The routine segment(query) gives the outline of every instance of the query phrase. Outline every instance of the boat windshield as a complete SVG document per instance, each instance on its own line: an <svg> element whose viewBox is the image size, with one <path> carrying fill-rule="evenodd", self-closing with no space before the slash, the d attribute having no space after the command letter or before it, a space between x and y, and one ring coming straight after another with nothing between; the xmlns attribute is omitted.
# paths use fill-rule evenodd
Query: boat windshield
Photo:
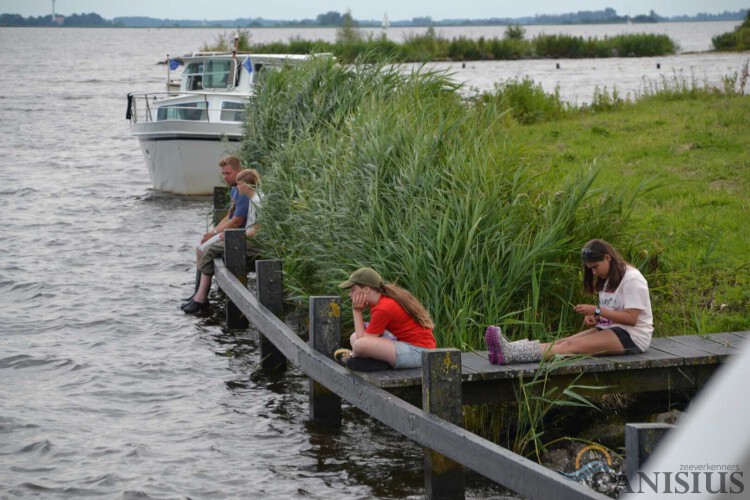
<svg viewBox="0 0 750 500"><path fill-rule="evenodd" d="M236 61L228 59L210 59L192 62L188 64L182 74L185 90L191 91L212 90L228 90L233 88L235 83L232 75L236 75Z"/></svg>
<svg viewBox="0 0 750 500"><path fill-rule="evenodd" d="M182 74L182 78L186 79L185 85L185 89L189 91L197 91L203 89L202 81L203 77L203 61L199 62L195 62L188 64Z"/></svg>
<svg viewBox="0 0 750 500"><path fill-rule="evenodd" d="M233 76L235 73L236 61L225 59L206 59L203 64L203 74L202 85L204 89L221 89L226 90L234 87L234 80Z"/></svg>

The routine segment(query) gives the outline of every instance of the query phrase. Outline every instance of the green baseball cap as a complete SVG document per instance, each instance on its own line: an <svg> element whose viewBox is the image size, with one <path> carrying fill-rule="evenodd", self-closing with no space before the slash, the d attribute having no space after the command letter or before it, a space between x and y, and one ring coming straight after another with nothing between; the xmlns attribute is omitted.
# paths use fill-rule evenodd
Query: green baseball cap
<svg viewBox="0 0 750 500"><path fill-rule="evenodd" d="M383 280L379 274L374 270L367 267L363 267L353 272L347 281L342 282L339 286L341 288L347 289L356 284L370 287L376 289L380 289L383 282Z"/></svg>

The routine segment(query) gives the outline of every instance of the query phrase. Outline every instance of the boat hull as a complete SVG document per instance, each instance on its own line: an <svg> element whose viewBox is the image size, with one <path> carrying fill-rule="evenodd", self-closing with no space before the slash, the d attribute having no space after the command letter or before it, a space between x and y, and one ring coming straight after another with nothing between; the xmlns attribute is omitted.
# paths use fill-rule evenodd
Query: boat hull
<svg viewBox="0 0 750 500"><path fill-rule="evenodd" d="M180 195L205 195L213 193L213 187L223 185L218 165L220 160L227 155L236 154L242 137L242 124L229 124L179 121L137 123L132 126L132 134L138 138L151 180L153 189Z"/></svg>

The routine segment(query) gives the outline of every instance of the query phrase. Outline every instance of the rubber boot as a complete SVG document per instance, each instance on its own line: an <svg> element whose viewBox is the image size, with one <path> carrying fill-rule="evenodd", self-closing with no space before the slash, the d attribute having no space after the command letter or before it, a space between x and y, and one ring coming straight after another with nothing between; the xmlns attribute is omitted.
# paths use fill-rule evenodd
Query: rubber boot
<svg viewBox="0 0 750 500"><path fill-rule="evenodd" d="M198 290L200 283L201 278L201 274L200 270L196 270L195 282L195 286L193 294L189 297L182 300L181 307L183 309L190 303Z"/></svg>
<svg viewBox="0 0 750 500"><path fill-rule="evenodd" d="M486 329L485 336L485 342L488 348L490 364L502 365L516 363L537 362L542 359L542 355L540 343L535 340L530 341L526 339L514 342L510 342L502 333L500 327L492 325Z"/></svg>
<svg viewBox="0 0 750 500"><path fill-rule="evenodd" d="M540 343L537 341L529 341L527 342L513 342L509 344L504 352L505 364L528 363L540 362L542 358L542 351Z"/></svg>

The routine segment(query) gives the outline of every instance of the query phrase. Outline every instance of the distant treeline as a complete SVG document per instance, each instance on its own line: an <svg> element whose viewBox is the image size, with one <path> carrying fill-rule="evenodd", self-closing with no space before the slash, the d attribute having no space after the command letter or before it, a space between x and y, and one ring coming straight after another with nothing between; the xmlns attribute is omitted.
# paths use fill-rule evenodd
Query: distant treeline
<svg viewBox="0 0 750 500"><path fill-rule="evenodd" d="M335 27L344 26L348 21L359 27L380 27L384 20L355 20L349 12L342 14L336 11L330 11L319 15L314 19L290 20L278 20L259 18L238 18L230 20L205 20L161 19L146 17L116 17L111 21L103 19L97 14L75 14L68 16L57 16L59 22L54 22L51 15L25 18L17 14L0 14L0 26L66 26L133 27L223 27L227 28L250 27ZM700 13L694 16L661 16L652 10L647 14L632 16L620 16L615 9L608 9L551 15L547 14L516 18L452 19L434 20L429 16L415 17L409 20L397 20L389 21L389 25L395 27L434 26L462 26L497 25L574 24L643 23L697 21L741 20L747 15L749 9L742 9L735 12L727 11L718 14Z"/></svg>
<svg viewBox="0 0 750 500"><path fill-rule="evenodd" d="M104 19L99 15L95 13L81 13L68 16L56 16L59 22L53 22L52 15L34 17L32 16L25 18L17 14L0 14L0 26L5 27L47 27L52 26L75 27L112 27L119 26L114 23Z"/></svg>

